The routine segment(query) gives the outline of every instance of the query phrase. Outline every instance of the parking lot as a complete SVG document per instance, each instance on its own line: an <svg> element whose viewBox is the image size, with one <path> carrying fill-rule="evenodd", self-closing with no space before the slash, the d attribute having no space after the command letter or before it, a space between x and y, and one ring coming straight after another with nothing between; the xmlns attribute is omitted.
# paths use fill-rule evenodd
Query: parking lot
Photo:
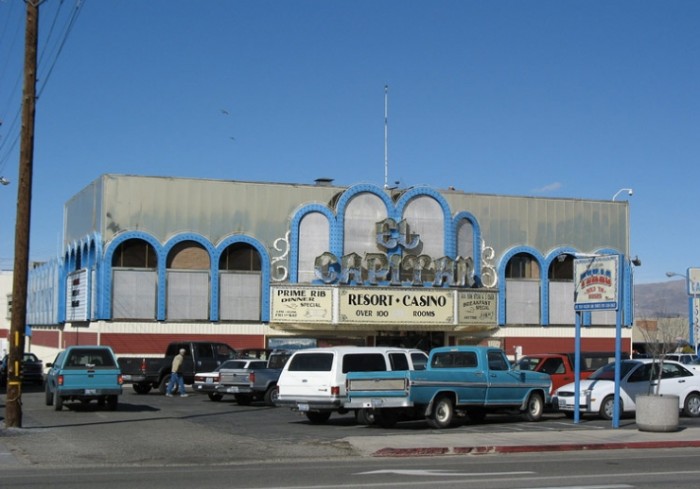
<svg viewBox="0 0 700 489"><path fill-rule="evenodd" d="M260 405L240 406L230 397L215 403L204 396L191 393L187 398L174 397L168 398L159 394L137 395L126 385L117 411L109 411L99 408L93 403L86 406L78 404L66 405L60 413L45 405L43 389L37 387L24 391L22 400L23 424L22 429L2 430L0 441L20 463L79 465L84 463L127 464L211 464L294 458L315 458L355 456L359 454L344 438L387 436L387 445L391 444L391 437L419 437L428 433L439 433L422 422L400 423L388 431L374 426L357 425L351 415L334 415L325 425L310 425L305 418L287 409ZM476 424L466 421L448 430L452 434L463 434L467 444L470 434L491 432L498 433L532 431L561 432L562 441L574 441L577 430L610 429L610 422L598 419L585 419L577 425L559 413L547 413L543 421L535 423L524 422L518 415L489 415L483 423ZM622 418L620 429L636 429L634 418ZM700 419L680 418L683 426L700 426ZM4 392L0 396L0 416L4 417Z"/></svg>

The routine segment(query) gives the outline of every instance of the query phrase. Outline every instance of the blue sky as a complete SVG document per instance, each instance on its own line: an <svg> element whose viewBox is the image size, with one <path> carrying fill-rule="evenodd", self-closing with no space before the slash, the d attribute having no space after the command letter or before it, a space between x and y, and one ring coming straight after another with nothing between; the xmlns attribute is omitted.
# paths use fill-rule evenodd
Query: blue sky
<svg viewBox="0 0 700 489"><path fill-rule="evenodd" d="M40 6L40 60L36 125L30 259L49 259L60 252L64 203L102 173L114 173L311 184L318 177L334 178L336 184L384 183L384 86L389 85L389 180L405 187L422 184L479 193L609 200L622 188L633 188L634 194L621 193L617 199L629 199L631 212L631 250L644 264L635 270L637 284L666 281L665 271L685 273L688 267L700 267L697 191L700 180L700 1L619 1L321 0L269 1L82 0L47 0ZM25 3L20 0L0 0L0 174L14 183L0 188L0 268L12 268L19 150L18 143L24 44ZM78 11L71 28L67 22Z"/></svg>

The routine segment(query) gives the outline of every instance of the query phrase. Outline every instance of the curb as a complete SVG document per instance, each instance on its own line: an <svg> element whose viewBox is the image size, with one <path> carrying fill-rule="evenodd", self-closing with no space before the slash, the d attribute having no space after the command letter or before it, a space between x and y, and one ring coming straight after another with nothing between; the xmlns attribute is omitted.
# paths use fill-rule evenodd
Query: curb
<svg viewBox="0 0 700 489"><path fill-rule="evenodd" d="M383 448L373 453L372 457L407 457L453 455L479 455L502 454L537 452L569 451L598 450L637 449L680 448L700 447L700 440L693 441L659 441L637 442L603 443L571 444L559 444L506 446L444 447L404 448Z"/></svg>

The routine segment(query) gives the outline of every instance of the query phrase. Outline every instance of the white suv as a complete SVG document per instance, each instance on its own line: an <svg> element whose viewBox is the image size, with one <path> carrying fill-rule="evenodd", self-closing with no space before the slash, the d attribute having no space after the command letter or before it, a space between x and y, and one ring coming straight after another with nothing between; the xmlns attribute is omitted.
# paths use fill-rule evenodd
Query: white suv
<svg viewBox="0 0 700 489"><path fill-rule="evenodd" d="M425 368L428 356L422 350L387 347L361 347L347 346L307 349L295 352L286 364L278 380L279 393L275 405L286 406L305 414L312 423L325 423L334 411L344 415L349 411L343 407L346 401L346 372L353 371L420 370ZM355 414L359 422L366 423L371 421L363 410L356 410Z"/></svg>

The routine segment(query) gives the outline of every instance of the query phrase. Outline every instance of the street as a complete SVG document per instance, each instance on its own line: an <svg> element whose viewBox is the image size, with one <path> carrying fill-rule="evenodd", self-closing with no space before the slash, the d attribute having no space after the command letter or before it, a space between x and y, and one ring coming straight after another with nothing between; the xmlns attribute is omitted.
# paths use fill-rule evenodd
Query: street
<svg viewBox="0 0 700 489"><path fill-rule="evenodd" d="M464 423L449 430L432 430L423 422L399 424L392 430L356 425L352 416L333 416L326 425L311 425L301 416L286 409L257 405L239 406L230 398L216 403L201 395L167 398L159 394L137 395L127 385L117 411L111 412L89 405L72 404L58 412L45 405L43 391L38 387L23 393L23 429L2 430L1 444L7 453L2 453L2 487L117 487L285 487L397 487L416 486L513 488L566 487L575 480L576 487L670 487L685 484L698 478L696 449L537 453L515 455L396 458L363 457L344 438L384 435L389 446L393 437L413 437L444 432L464 434L464 440L477 433L517 433L529 430L559 434L564 442L575 439L577 430L609 430L610 421L586 418L578 426L558 413L547 414L541 423L529 423L516 416L490 416L481 424ZM633 419L622 419L620 430L635 430ZM699 419L681 418L683 426L700 426Z"/></svg>

